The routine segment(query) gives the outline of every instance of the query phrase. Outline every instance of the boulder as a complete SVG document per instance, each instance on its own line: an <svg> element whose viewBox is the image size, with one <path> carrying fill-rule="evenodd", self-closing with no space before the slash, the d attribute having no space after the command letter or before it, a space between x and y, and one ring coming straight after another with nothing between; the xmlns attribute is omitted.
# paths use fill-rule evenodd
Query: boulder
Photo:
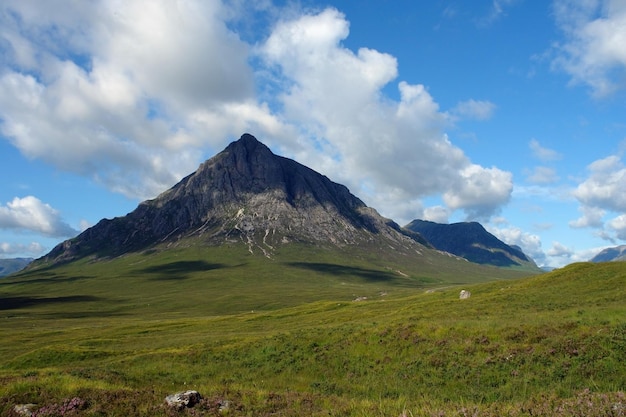
<svg viewBox="0 0 626 417"><path fill-rule="evenodd" d="M461 299L466 299L470 298L471 294L469 291L465 290L461 290L459 297Z"/></svg>
<svg viewBox="0 0 626 417"><path fill-rule="evenodd" d="M180 410L186 408L191 408L198 404L202 398L202 397L197 391L193 390L186 391L168 395L165 399L166 404L171 407Z"/></svg>
<svg viewBox="0 0 626 417"><path fill-rule="evenodd" d="M15 413L21 416L25 416L29 417L33 415L33 410L36 406L36 404L28 403L30 404L23 404L15 405L14 410Z"/></svg>

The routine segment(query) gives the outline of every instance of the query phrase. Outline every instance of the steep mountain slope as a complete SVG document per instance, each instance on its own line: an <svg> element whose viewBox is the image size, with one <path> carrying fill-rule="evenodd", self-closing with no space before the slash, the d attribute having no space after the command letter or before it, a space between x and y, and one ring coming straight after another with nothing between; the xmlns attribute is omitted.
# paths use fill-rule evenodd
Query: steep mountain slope
<svg viewBox="0 0 626 417"><path fill-rule="evenodd" d="M619 246L605 249L600 252L589 261L595 263L599 262L620 261L626 261L626 245Z"/></svg>
<svg viewBox="0 0 626 417"><path fill-rule="evenodd" d="M416 219L404 227L419 233L437 249L451 253L476 263L493 265L501 267L523 266L535 269L537 268L533 261L522 252L520 248L508 245L503 242L485 230L483 226L476 222L465 222L449 224L442 224Z"/></svg>
<svg viewBox="0 0 626 417"><path fill-rule="evenodd" d="M260 252L269 257L277 247L294 242L317 244L335 247L372 244L408 251L414 253L430 245L418 234L401 228L396 223L382 217L373 209L368 207L344 186L331 181L326 177L292 160L273 154L270 149L251 135L245 134L237 141L232 143L222 152L202 164L197 171L154 199L141 203L134 211L123 217L103 220L78 236L57 246L47 255L34 263L33 267L71 261L85 257L108 258L143 250L159 244L175 245L191 237L210 245L244 242L251 252Z"/></svg>

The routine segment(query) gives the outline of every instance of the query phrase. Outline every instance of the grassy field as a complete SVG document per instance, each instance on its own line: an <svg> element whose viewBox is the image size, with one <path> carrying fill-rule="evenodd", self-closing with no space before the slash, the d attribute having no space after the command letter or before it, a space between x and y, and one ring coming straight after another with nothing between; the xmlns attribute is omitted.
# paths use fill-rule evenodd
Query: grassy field
<svg viewBox="0 0 626 417"><path fill-rule="evenodd" d="M208 259L188 250L169 252L160 256L134 255L108 262L75 264L52 270L41 270L0 282L0 413L11 417L16 404L36 403L37 416L170 416L175 415L298 416L625 416L626 408L626 263L576 264L547 274L519 279L520 271L466 270L453 264L443 272L427 271L421 275L408 265L403 271L354 255L349 262L330 253L316 253L315 262L289 261L300 254L283 254L280 261L230 252L237 249L225 247ZM165 395L188 389L198 390L205 398L195 408L176 411L163 406ZM460 289L471 290L471 299L459 300Z"/></svg>

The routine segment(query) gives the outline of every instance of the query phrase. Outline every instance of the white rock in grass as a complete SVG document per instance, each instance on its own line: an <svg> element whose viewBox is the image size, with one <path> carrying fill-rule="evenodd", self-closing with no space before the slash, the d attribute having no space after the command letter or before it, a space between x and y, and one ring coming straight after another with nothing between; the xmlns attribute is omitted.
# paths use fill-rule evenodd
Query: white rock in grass
<svg viewBox="0 0 626 417"><path fill-rule="evenodd" d="M189 391L181 392L169 395L164 399L167 405L173 408L182 409L186 407L190 408L194 406L199 403L202 397L197 391L191 390L187 390Z"/></svg>
<svg viewBox="0 0 626 417"><path fill-rule="evenodd" d="M466 290L462 290L460 293L459 298L462 299L466 299L470 298L471 294L470 292Z"/></svg>

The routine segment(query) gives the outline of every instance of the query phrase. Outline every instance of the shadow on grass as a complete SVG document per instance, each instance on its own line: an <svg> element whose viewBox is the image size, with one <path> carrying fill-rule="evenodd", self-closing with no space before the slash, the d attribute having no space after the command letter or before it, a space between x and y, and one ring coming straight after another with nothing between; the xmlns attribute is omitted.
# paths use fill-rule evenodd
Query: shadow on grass
<svg viewBox="0 0 626 417"><path fill-rule="evenodd" d="M213 270L223 268L226 266L218 263L211 263L204 261L179 261L161 265L153 266L141 269L139 273L155 274L156 276L152 280L176 280L188 278L190 273Z"/></svg>
<svg viewBox="0 0 626 417"><path fill-rule="evenodd" d="M22 285L31 284L52 283L54 284L66 282L70 282L87 279L94 278L96 277L92 276L74 276L66 277L61 275L51 274L43 274L40 278L20 277L15 280L8 280L5 282L0 282L0 285L13 285L18 284Z"/></svg>
<svg viewBox="0 0 626 417"><path fill-rule="evenodd" d="M57 304L68 303L91 302L102 301L102 299L98 297L82 295L77 295L73 296L53 297L10 297L6 298L4 297L0 298L0 310L11 310L34 306L38 306L44 304Z"/></svg>
<svg viewBox="0 0 626 417"><path fill-rule="evenodd" d="M355 276L373 282L389 282L397 279L397 277L394 273L390 272L371 269L367 269L342 265L325 263L305 262L293 262L287 264L290 266L327 274L339 276Z"/></svg>

